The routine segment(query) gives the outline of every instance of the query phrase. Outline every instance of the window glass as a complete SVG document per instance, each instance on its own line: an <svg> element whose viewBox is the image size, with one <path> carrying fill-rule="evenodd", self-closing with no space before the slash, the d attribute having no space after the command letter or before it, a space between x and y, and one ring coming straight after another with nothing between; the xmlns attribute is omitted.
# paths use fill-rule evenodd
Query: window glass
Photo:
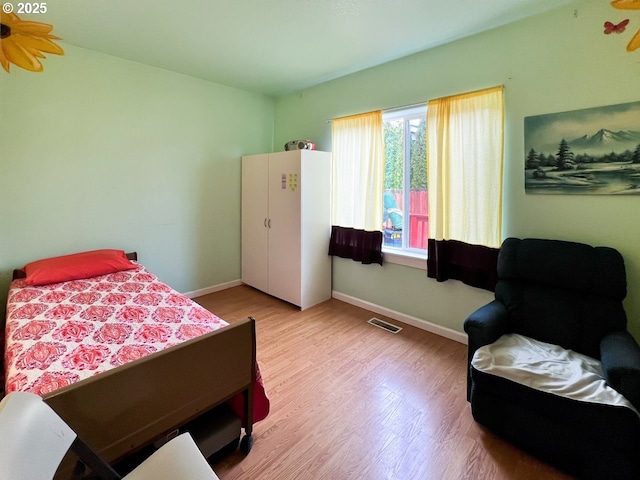
<svg viewBox="0 0 640 480"><path fill-rule="evenodd" d="M383 118L385 149L385 175L383 199L384 204L382 221L384 237L383 246L385 250L399 253L404 252L426 256L428 224L427 201L426 127L426 106L423 106L385 112Z"/></svg>

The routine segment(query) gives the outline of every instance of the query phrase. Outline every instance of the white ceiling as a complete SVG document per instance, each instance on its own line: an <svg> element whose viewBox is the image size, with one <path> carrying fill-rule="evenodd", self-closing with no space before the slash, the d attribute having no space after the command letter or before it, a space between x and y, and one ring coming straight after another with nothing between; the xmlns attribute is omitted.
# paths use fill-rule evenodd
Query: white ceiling
<svg viewBox="0 0 640 480"><path fill-rule="evenodd" d="M57 0L49 3L46 15L29 15L22 18L51 23L62 42L246 90L277 96L304 88L555 8L576 0L181 0Z"/></svg>

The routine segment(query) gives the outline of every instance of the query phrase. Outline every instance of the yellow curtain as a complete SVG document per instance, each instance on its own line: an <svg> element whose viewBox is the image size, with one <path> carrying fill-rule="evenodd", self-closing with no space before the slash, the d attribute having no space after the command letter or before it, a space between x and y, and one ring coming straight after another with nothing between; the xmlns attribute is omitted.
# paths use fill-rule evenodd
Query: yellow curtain
<svg viewBox="0 0 640 480"><path fill-rule="evenodd" d="M427 110L428 161L429 238L437 240L456 240L470 244L496 248L500 247L501 241L504 123L503 86L430 101Z"/></svg>
<svg viewBox="0 0 640 480"><path fill-rule="evenodd" d="M384 167L384 146L382 120L382 111L334 119L332 125L332 225L370 231L380 231L382 223L382 199Z"/></svg>

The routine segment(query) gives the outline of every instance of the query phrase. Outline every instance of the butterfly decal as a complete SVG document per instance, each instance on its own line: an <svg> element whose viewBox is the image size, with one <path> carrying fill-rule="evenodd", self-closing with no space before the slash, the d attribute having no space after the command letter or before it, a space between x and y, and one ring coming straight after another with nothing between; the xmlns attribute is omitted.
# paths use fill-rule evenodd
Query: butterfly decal
<svg viewBox="0 0 640 480"><path fill-rule="evenodd" d="M629 22L629 19L625 19L619 23L615 24L607 20L604 24L604 34L619 33L617 34L624 32Z"/></svg>

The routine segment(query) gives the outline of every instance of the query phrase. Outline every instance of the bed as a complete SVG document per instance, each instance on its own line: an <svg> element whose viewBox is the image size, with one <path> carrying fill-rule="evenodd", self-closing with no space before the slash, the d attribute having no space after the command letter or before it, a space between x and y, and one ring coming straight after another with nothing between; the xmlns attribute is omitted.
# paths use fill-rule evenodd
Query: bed
<svg viewBox="0 0 640 480"><path fill-rule="evenodd" d="M8 295L5 341L5 393L18 390L36 392L63 417L81 437L109 462L115 463L131 453L165 436L218 405L228 402L241 418L245 433L239 448L246 454L251 449L253 423L268 415L269 404L256 361L255 322L251 317L230 325L162 282L137 261L137 253L127 254L119 250L100 250L39 261L15 271ZM87 268L85 254L106 255L109 259L97 268ZM40 277L42 266L48 274Z"/></svg>

